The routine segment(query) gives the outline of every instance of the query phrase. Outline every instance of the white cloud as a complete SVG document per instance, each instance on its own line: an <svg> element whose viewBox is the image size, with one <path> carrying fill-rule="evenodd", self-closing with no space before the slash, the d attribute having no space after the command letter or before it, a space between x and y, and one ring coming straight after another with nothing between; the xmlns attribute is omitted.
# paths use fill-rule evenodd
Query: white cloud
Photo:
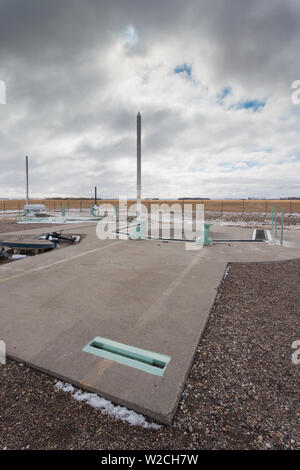
<svg viewBox="0 0 300 470"><path fill-rule="evenodd" d="M1 197L23 196L24 156L30 154L31 196L45 196L53 194L91 195L96 183L100 194L135 194L136 142L135 127L137 111L142 113L143 193L145 197L180 197L185 196L230 197L300 195L297 174L300 162L299 131L300 107L291 103L292 82L300 77L298 52L300 7L294 0L252 1L246 3L233 0L226 2L192 1L183 9L180 1L150 2L114 1L104 6L93 0L85 5L77 0L52 3L39 9L37 0L28 0L26 15L18 20L17 34L11 35L11 25L17 8L21 7L21 0L1 2L0 38L2 46L0 54L0 76L8 85L7 105L0 107L1 171L0 175ZM241 103L254 100L267 103L256 112L252 109L237 109ZM191 68L191 74L173 72L184 64ZM231 91L220 101L220 96L227 87ZM32 28L33 17L37 26Z"/></svg>
<svg viewBox="0 0 300 470"><path fill-rule="evenodd" d="M123 38L125 47L131 48L135 46L138 42L139 41L139 37L137 32L133 25L129 25L125 30L123 34Z"/></svg>

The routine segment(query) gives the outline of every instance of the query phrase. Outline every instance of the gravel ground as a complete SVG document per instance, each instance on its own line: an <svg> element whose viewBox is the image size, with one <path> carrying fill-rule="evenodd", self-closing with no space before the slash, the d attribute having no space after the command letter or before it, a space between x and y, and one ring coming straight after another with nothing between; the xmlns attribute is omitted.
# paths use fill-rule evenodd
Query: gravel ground
<svg viewBox="0 0 300 470"><path fill-rule="evenodd" d="M293 364L291 360L293 340L300 339L300 261L257 264L232 264L220 287L210 318L199 346L172 426L163 426L157 431L132 426L105 416L85 403L75 401L69 394L55 388L55 379L10 360L0 367L0 444L2 448L19 449L194 449L300 449L300 412L299 387L300 367Z"/></svg>
<svg viewBox="0 0 300 470"><path fill-rule="evenodd" d="M255 226L263 226L261 227L271 226L271 213L258 213L225 212L223 213L216 211L205 211L205 221L214 221L215 223L232 222L236 225L238 224L242 226L250 223ZM15 221L15 217L4 215L0 216L0 232L20 231L32 229L33 224L17 224ZM285 228L292 227L298 225L300 229L300 213L293 213L291 214L285 214L284 219ZM40 228L53 226L53 224L34 224L34 227ZM278 224L280 224L280 213L278 213ZM80 211L79 213L73 215L81 215ZM58 213L53 215L59 215Z"/></svg>
<svg viewBox="0 0 300 470"><path fill-rule="evenodd" d="M242 226L251 223L251 225L264 227L271 226L271 213L253 213L225 212L223 213L215 211L205 211L205 221L214 221L215 223L230 222L234 222L235 226L237 224ZM294 214L285 214L284 219L285 228L292 227L300 224L300 214ZM282 214L278 213L278 225L280 225L281 215Z"/></svg>

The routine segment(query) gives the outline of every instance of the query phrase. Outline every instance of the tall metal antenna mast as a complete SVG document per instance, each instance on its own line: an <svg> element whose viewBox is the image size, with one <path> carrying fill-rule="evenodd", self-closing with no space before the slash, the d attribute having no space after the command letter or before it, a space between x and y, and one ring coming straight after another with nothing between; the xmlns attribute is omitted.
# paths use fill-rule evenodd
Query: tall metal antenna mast
<svg viewBox="0 0 300 470"><path fill-rule="evenodd" d="M28 170L28 156L26 156L26 204L29 204L29 187Z"/></svg>
<svg viewBox="0 0 300 470"><path fill-rule="evenodd" d="M137 216L138 218L141 214L141 115L138 111L137 118Z"/></svg>

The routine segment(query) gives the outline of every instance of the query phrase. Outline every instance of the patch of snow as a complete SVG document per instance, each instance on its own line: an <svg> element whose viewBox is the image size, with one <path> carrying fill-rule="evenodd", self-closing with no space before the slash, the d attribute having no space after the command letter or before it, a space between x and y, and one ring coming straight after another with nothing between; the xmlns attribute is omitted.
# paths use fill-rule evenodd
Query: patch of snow
<svg viewBox="0 0 300 470"><path fill-rule="evenodd" d="M63 391L71 394L74 399L80 402L84 402L96 409L100 409L102 412L104 414L128 423L133 426L141 426L148 429L159 429L162 427L155 423L151 423L147 422L144 416L126 408L121 406L115 406L112 402L101 397L94 393L85 392L81 390L75 388L70 384L59 381L55 385L56 388Z"/></svg>
<svg viewBox="0 0 300 470"><path fill-rule="evenodd" d="M84 223L91 223L91 224L95 223L95 221L91 220L85 220L87 221L81 220L73 220L69 219L71 220L66 220L65 223L68 224L72 224L79 223L77 224ZM96 220L97 223L98 221Z"/></svg>
<svg viewBox="0 0 300 470"><path fill-rule="evenodd" d="M284 230L298 230L300 229L300 225L298 224L297 224L293 226L288 226L286 227L285 225Z"/></svg>
<svg viewBox="0 0 300 470"><path fill-rule="evenodd" d="M228 226L245 227L249 227L251 228L257 226L268 225L268 224L264 222L254 221L229 221L224 220L221 218L219 219L211 220L207 221L212 224L216 224L222 226Z"/></svg>
<svg viewBox="0 0 300 470"><path fill-rule="evenodd" d="M65 392L71 393L72 394L75 390L75 389L71 384L65 383L66 384L62 383L64 382L58 381L55 385L56 388Z"/></svg>
<svg viewBox="0 0 300 470"><path fill-rule="evenodd" d="M226 278L230 269L230 265L229 264L226 270L224 276L224 280Z"/></svg>
<svg viewBox="0 0 300 470"><path fill-rule="evenodd" d="M8 210L6 209L5 211L3 210L0 211L1 216L2 214L6 214L11 213L11 214L15 213L19 213L19 210L15 209L16 210Z"/></svg>

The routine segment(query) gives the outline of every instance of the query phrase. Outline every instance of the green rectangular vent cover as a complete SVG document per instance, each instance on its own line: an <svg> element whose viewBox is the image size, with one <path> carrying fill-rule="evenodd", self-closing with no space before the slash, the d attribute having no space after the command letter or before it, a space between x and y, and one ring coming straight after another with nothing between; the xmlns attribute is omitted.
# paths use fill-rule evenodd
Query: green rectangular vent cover
<svg viewBox="0 0 300 470"><path fill-rule="evenodd" d="M171 358L168 356L141 349L124 344L116 342L106 338L100 337L95 337L88 345L83 348L83 351L120 363L124 365L138 369L156 375L162 376Z"/></svg>

